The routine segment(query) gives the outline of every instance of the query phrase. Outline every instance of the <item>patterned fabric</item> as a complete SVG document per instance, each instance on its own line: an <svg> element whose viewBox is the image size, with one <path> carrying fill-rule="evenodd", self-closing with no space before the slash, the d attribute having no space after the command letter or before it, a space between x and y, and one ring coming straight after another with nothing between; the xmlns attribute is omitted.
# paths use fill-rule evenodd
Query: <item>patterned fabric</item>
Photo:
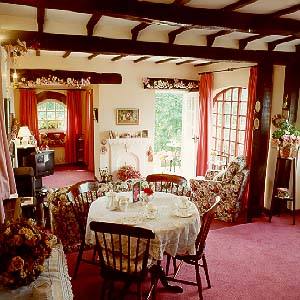
<svg viewBox="0 0 300 300"><path fill-rule="evenodd" d="M222 220L222 221L233 222L237 219L242 207L242 195L248 178L249 172L246 168L244 157L238 157L228 165L227 169L221 172L211 180L203 179L191 179L190 182L192 193L191 199L197 206L202 215L215 201L216 196L221 196L223 204L218 207L216 215L216 218Z"/></svg>

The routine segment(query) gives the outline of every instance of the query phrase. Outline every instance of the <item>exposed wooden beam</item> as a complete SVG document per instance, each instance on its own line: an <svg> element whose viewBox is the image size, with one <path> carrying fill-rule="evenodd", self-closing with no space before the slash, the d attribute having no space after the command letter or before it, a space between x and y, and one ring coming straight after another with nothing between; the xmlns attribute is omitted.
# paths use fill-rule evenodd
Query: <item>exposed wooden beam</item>
<svg viewBox="0 0 300 300"><path fill-rule="evenodd" d="M253 3L259 1L257 0L240 0L238 1L233 3L226 6L222 8L222 10L229 11L231 11L236 10Z"/></svg>
<svg viewBox="0 0 300 300"><path fill-rule="evenodd" d="M181 62L177 62L176 65L179 65L191 63L197 61L194 59L188 59L190 60L186 60Z"/></svg>
<svg viewBox="0 0 300 300"><path fill-rule="evenodd" d="M293 36L288 36L290 37L287 37L273 41L268 43L268 50L271 51L275 49L277 45L288 42L292 41L296 39L298 39Z"/></svg>
<svg viewBox="0 0 300 300"><path fill-rule="evenodd" d="M300 10L300 4L296 4L298 5L294 5L284 9L279 10L269 14L267 15L270 17L276 18L281 16L293 13Z"/></svg>
<svg viewBox="0 0 300 300"><path fill-rule="evenodd" d="M191 57L212 60L221 60L244 61L257 62L265 60L267 58L274 63L281 64L285 64L289 62L299 60L299 53L273 51L273 52L262 50L243 50L219 47L213 47L186 45L171 44L160 42L154 42L134 41L127 39L115 39L93 36L71 35L46 33L40 34L36 32L24 31L1 31L2 40L2 44L9 43L15 43L17 39L24 41L28 47L38 44L40 50L83 52L91 53L139 55L146 56Z"/></svg>
<svg viewBox="0 0 300 300"><path fill-rule="evenodd" d="M45 1L39 1L41 2L41 6L37 7L37 16L38 32L42 33L43 31L44 33L44 29L45 13L45 8L46 7L42 6L44 2Z"/></svg>
<svg viewBox="0 0 300 300"><path fill-rule="evenodd" d="M199 63L194 65L194 67L206 66L217 62L202 62L204 63Z"/></svg>
<svg viewBox="0 0 300 300"><path fill-rule="evenodd" d="M164 59L154 62L157 64L165 63L171 61L179 59L177 58L166 58L168 59Z"/></svg>
<svg viewBox="0 0 300 300"><path fill-rule="evenodd" d="M70 57L71 51L67 51L63 54L63 58L67 58L69 55Z"/></svg>
<svg viewBox="0 0 300 300"><path fill-rule="evenodd" d="M184 5L192 1L190 0L173 0L175 1L171 4L177 5L181 6L179 5Z"/></svg>
<svg viewBox="0 0 300 300"><path fill-rule="evenodd" d="M94 31L94 28L101 18L102 16L103 15L99 12L95 12L97 13L93 13L93 14L89 20L86 26L87 30L87 34L88 36L92 36Z"/></svg>
<svg viewBox="0 0 300 300"><path fill-rule="evenodd" d="M216 38L230 33L233 31L230 30L221 30L213 34L211 34L206 36L207 42L207 46L210 47L212 46Z"/></svg>
<svg viewBox="0 0 300 300"><path fill-rule="evenodd" d="M48 76L55 76L62 79L67 80L67 78L74 78L79 80L82 78L90 78L90 84L118 84L122 83L122 76L118 73L103 73L91 72L73 71L61 70L39 69L17 69L20 78L24 77L27 80L31 80L35 81L37 77L38 78L44 77L48 78ZM11 76L13 71L11 68Z"/></svg>
<svg viewBox="0 0 300 300"><path fill-rule="evenodd" d="M143 56L139 58L134 60L133 62L136 63L149 59L151 56Z"/></svg>
<svg viewBox="0 0 300 300"><path fill-rule="evenodd" d="M102 53L96 52L98 53L93 53L92 55L88 56L88 60L90 60L94 58L95 57L96 57Z"/></svg>
<svg viewBox="0 0 300 300"><path fill-rule="evenodd" d="M40 56L40 49L36 49L36 50L35 53L36 51L36 56Z"/></svg>
<svg viewBox="0 0 300 300"><path fill-rule="evenodd" d="M233 11L226 11L218 9L213 9L197 8L185 6L172 5L164 3L155 3L144 1L135 1L113 0L107 1L79 0L71 2L68 0L45 0L45 8L71 11L75 12L92 14L100 11L104 15L138 21L159 22L163 24L167 24L181 26L192 26L196 27L211 26L222 29L230 29L245 32L251 31L252 33L274 35L286 35L299 34L300 21L283 18L275 18L261 14L242 13ZM38 1L30 0L7 0L1 2L38 7Z"/></svg>
<svg viewBox="0 0 300 300"><path fill-rule="evenodd" d="M119 55L117 56L112 58L111 61L116 61L121 59L127 56L128 55Z"/></svg>
<svg viewBox="0 0 300 300"><path fill-rule="evenodd" d="M150 24L143 22L139 24L138 25L131 29L132 39L134 41L136 41L138 36L140 32L141 31L143 30L150 25Z"/></svg>
<svg viewBox="0 0 300 300"><path fill-rule="evenodd" d="M169 44L173 44L175 40L177 35L182 33L183 32L188 30L192 28L188 27L182 27L180 28L179 28L168 33L169 40Z"/></svg>
<svg viewBox="0 0 300 300"><path fill-rule="evenodd" d="M256 36L251 36L247 38L243 39L240 39L239 42L239 49L242 50L246 48L247 44L255 40L260 39L265 37L267 35L254 35Z"/></svg>

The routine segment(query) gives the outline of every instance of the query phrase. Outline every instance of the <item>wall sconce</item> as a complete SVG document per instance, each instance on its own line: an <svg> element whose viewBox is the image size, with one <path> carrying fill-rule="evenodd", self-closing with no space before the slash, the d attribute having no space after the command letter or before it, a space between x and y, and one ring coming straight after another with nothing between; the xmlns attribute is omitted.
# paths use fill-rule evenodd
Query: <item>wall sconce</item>
<svg viewBox="0 0 300 300"><path fill-rule="evenodd" d="M93 120L96 120L98 124L98 108L94 108L93 111Z"/></svg>

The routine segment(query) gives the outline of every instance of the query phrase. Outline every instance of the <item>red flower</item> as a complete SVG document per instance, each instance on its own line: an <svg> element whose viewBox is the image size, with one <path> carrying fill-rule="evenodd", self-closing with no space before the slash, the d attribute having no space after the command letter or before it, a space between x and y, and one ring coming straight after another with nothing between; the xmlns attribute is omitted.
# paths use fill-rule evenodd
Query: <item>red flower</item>
<svg viewBox="0 0 300 300"><path fill-rule="evenodd" d="M153 190L150 188L145 188L144 187L143 192L149 196L151 196L153 194Z"/></svg>

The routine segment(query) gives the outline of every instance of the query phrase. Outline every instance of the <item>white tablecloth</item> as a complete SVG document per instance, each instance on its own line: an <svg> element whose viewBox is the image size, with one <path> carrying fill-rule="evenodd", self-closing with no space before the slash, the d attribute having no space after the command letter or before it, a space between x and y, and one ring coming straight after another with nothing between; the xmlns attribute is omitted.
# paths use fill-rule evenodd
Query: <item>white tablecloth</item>
<svg viewBox="0 0 300 300"><path fill-rule="evenodd" d="M154 198L150 202L158 208L158 216L154 219L147 219L144 213L145 209L142 202L132 203L132 197L131 193L118 193L130 197L130 203L126 212L116 211L111 211L106 208L107 199L105 196L98 199L91 204L87 220L86 239L86 244L95 244L95 240L94 233L90 230L89 223L92 221L107 222L125 224L129 224L149 229L155 232L155 239L151 242L150 249L150 254L153 259L160 260L163 258L163 253L166 252L174 257L177 254L195 254L195 240L200 229L200 218L199 213L195 205L191 202L191 208L192 216L183 218L176 216L176 204L180 202L180 197L172 194L159 192L154 193Z"/></svg>

